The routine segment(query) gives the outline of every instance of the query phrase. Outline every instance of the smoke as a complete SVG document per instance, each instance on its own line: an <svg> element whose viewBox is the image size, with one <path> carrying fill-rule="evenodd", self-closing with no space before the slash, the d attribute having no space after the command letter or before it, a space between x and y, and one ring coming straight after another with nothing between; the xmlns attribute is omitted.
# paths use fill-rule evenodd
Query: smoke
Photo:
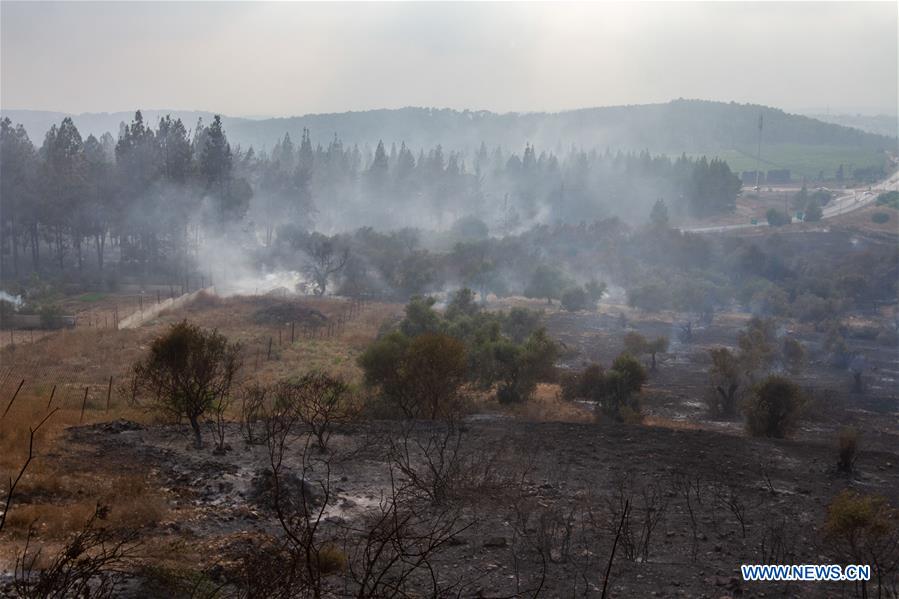
<svg viewBox="0 0 899 599"><path fill-rule="evenodd" d="M0 301L4 301L12 304L17 311L24 303L24 302L21 296L14 296L4 291L0 291Z"/></svg>
<svg viewBox="0 0 899 599"><path fill-rule="evenodd" d="M209 274L219 296L246 295L261 295L276 291L291 294L303 290L307 282L304 276L297 270L261 263L254 258L263 248L251 227L245 229L235 226L224 232L212 234L206 233L197 253L197 265L199 270Z"/></svg>

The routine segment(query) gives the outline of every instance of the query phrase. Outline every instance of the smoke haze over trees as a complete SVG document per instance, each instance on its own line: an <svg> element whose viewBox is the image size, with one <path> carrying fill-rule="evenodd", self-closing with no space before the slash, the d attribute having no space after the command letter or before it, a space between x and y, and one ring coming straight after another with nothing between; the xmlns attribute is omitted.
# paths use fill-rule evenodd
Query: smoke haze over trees
<svg viewBox="0 0 899 599"><path fill-rule="evenodd" d="M741 184L725 163L718 160L659 157L646 152L627 153L570 147L559 154L527 144L521 150L481 144L473 156L445 150L442 145L414 150L403 143L386 145L380 140L373 151L345 144L338 136L315 141L305 129L296 143L286 132L268 152L232 146L219 116L206 124L201 118L191 132L181 120L163 116L154 131L138 110L129 124L122 124L116 140L110 133L83 138L70 117L49 129L40 147L35 147L23 126L2 120L3 242L5 267L14 274L22 273L22 257L28 254L28 269L39 271L53 266L62 272L68 264L83 270L89 246L93 245L93 267L102 272L112 243L121 263L140 264L145 271L180 271L200 240L201 229L206 236L236 226L268 248L281 230L289 239L291 231L347 231L364 225L386 230L406 227L442 230L457 222L460 235L511 234L538 224L590 221L615 215L635 221L642 220L659 198L668 198L674 212L701 216L731 211Z"/></svg>

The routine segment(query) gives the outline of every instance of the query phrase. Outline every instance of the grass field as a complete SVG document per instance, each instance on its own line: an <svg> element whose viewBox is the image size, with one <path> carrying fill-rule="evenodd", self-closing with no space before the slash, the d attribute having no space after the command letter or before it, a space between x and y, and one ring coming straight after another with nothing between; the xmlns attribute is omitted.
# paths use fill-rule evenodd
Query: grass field
<svg viewBox="0 0 899 599"><path fill-rule="evenodd" d="M847 178L853 170L884 165L886 158L883 153L872 150L839 146L788 144L766 144L762 144L762 170L785 168L790 170L794 180L803 177L817 180L822 170L825 178L833 178L841 163ZM734 172L756 170L756 147L740 147L732 149L693 154L692 157L707 156L715 156L726 161Z"/></svg>

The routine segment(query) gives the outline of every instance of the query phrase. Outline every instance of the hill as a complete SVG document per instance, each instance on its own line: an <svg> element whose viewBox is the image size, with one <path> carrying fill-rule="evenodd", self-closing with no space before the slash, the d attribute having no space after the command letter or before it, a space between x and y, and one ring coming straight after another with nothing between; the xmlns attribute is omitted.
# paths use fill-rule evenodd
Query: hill
<svg viewBox="0 0 899 599"><path fill-rule="evenodd" d="M882 166L884 150L896 152L897 139L759 105L678 99L669 103L590 108L555 113L505 113L412 107L265 119L223 118L231 143L269 150L285 132L298 140L304 127L309 129L314 143L326 144L335 134L346 143L373 146L381 138L388 144L404 142L415 150L442 144L445 149L470 151L482 144L518 149L530 142L540 149L558 149L574 145L597 149L648 150L654 153L716 155L739 163L736 169L753 168L757 142L759 114L764 118L763 143L763 168L789 168L800 174L816 177L819 169L832 170L839 163L862 168ZM73 119L83 134L117 133L120 122L131 120L131 112L78 114ZM39 143L49 126L66 116L62 113L34 111L4 110L1 114L25 125L34 142ZM152 123L169 112L192 127L200 117L208 121L213 113L196 111L144 110L145 119ZM826 157L808 160L807 155Z"/></svg>

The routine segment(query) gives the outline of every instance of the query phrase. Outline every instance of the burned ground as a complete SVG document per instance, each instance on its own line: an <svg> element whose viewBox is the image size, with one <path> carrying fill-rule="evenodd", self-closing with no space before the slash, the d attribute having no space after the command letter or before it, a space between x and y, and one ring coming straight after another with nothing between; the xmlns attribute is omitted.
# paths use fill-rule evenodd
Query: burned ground
<svg viewBox="0 0 899 599"><path fill-rule="evenodd" d="M301 429L290 444L285 463L300 485L304 476L312 488L328 488L321 533L352 561L354 539L396 489L403 489L426 519L451 518L453 532L430 563L447 595L495 597L522 596L598 596L625 503L629 509L609 579L609 597L677 597L846 596L847 585L747 584L739 576L740 563L814 563L839 559L821 535L828 504L842 489L851 488L899 502L899 464L894 377L898 365L895 348L871 339L847 337L851 350L864 351L872 363L866 394L850 394L850 376L812 357L798 379L815 396L796 435L791 440L749 439L738 421L718 421L707 415L702 398L707 388L707 349L731 345L749 316L738 312L716 314L710 325L695 327L690 343L677 339L683 315L641 312L604 302L598 312L562 312L557 307L515 298L510 304L541 307L549 334L566 345L561 365L575 368L591 360L607 365L621 349L624 332L635 330L648 337L668 335L673 344L660 358L643 395L644 424L596 422L589 405L561 402L557 385L540 384L536 398L524 406L502 407L485 396L459 426L459 463L469 465L439 503L415 490L407 473L398 470L395 451L398 438L424 444L446 425L366 420L339 428L326 454L304 449L308 435ZM198 452L190 448L185 426L161 422L130 404L116 383L108 412L104 404L109 377L124 379L129 365L163 329L186 318L243 344L248 376L265 383L316 369L334 370L355 386L362 377L354 358L401 309L398 305L369 304L332 332L290 336L289 324L259 324L253 316L282 298L207 298L130 330L79 330L62 332L6 351L4 397L9 397L20 379L28 380L4 423L5 467L22 463L22 429L43 413L52 384L60 384L55 427L38 438L39 458L16 498L2 549L4 563L11 564L32 522L47 552L60 545L99 502L109 507L107 525L115 529L137 526L143 544L142 557L131 565L120 595L138 597L189 596L184 581L202 582L202 587L231 589L243 560L279 532L279 521L263 497L269 456L266 446L245 443L236 411L226 426L227 452L214 452L212 442ZM861 449L853 475L836 472L836 436L847 423L861 430ZM296 305L338 321L349 305L338 299L306 299ZM790 321L784 325L811 348L821 343L821 332ZM326 589L335 596L349 592L340 572L326 578ZM856 317L859 330L883 317L875 313ZM423 468L421 451L413 444L411 468ZM91 388L84 415L81 411L84 386ZM303 470L305 455L314 467Z"/></svg>

